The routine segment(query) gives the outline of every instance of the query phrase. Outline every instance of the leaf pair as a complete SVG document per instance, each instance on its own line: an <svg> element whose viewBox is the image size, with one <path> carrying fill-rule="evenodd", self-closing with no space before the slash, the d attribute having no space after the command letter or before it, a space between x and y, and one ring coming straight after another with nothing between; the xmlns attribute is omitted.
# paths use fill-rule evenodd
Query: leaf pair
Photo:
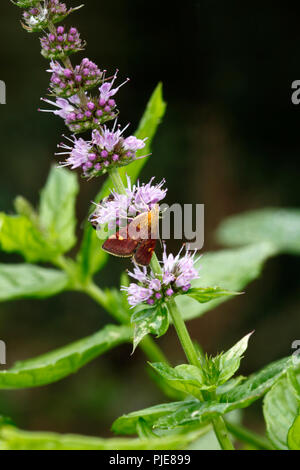
<svg viewBox="0 0 300 470"><path fill-rule="evenodd" d="M199 362L202 362L202 367L197 367L192 365L184 364L173 368L163 363L156 363L150 364L159 375L167 382L169 386L193 396L201 400L202 398L201 391L207 391L212 392L225 383L232 377L239 368L241 359L243 354L247 348L249 338L251 334L250 333L225 353L221 354L215 358L204 358Z"/></svg>
<svg viewBox="0 0 300 470"><path fill-rule="evenodd" d="M280 378L284 376L289 369L293 367L292 360L288 357L267 366L260 371L250 376L239 385L236 381L226 390L221 386L218 395L218 400L207 401L191 400L159 405L143 410L122 416L115 421L113 425L113 431L120 434L135 434L136 430L137 420L141 418L145 419L148 424L151 428L166 429L170 430L181 426L200 425L207 420L211 420L216 416L225 414L233 410L247 407L252 403L262 397Z"/></svg>

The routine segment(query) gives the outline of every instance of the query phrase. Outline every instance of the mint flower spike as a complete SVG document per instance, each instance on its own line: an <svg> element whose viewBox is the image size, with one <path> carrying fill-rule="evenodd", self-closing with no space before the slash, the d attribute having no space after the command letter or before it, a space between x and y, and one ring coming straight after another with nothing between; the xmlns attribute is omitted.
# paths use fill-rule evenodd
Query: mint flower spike
<svg viewBox="0 0 300 470"><path fill-rule="evenodd" d="M54 59L55 60L59 59L64 60L70 55L77 52L84 50L86 42L81 40L80 35L76 27L71 27L67 33L64 26L58 26L55 32L50 32L40 39L42 49L41 53L45 58L50 60Z"/></svg>
<svg viewBox="0 0 300 470"><path fill-rule="evenodd" d="M105 80L105 71L100 71L97 65L87 58L84 58L79 65L77 65L72 69L63 66L57 61L51 61L50 68L47 72L51 73L50 86L49 90L52 95L59 97L68 98L77 94L82 90L86 91L98 85Z"/></svg>
<svg viewBox="0 0 300 470"><path fill-rule="evenodd" d="M68 9L65 3L62 3L58 0L45 0L43 5L37 2L34 2L34 5L23 13L23 18L24 24L22 21L21 23L25 30L31 33L34 32L39 32L47 28L51 22L52 26L54 24L62 21L68 16L75 11L83 7L83 5L76 7Z"/></svg>
<svg viewBox="0 0 300 470"><path fill-rule="evenodd" d="M129 175L127 177L127 183L126 194L119 194L113 190L109 196L104 199L98 204L96 204L96 209L90 218L90 221L95 228L99 228L107 223L109 228L113 228L130 223L136 216L142 213L150 211L155 205L165 198L167 192L167 188L161 189L165 182L163 179L159 184L153 185L154 177L146 184L140 184L138 181L137 185L132 185Z"/></svg>
<svg viewBox="0 0 300 470"><path fill-rule="evenodd" d="M75 134L83 132L90 129L99 129L99 126L110 120L115 119L118 114L116 107L116 103L113 97L123 85L130 80L127 79L117 87L113 88L114 83L117 77L118 69L110 82L106 80L104 71L100 79L104 82L99 88L99 95L95 97L89 95L83 91L84 99L79 98L79 93L68 98L57 98L55 102L48 99L41 98L41 100L58 108L55 110L39 109L39 111L46 112L50 112L63 118L67 127ZM51 62L55 75L61 74L63 69L64 75L68 75L71 80L73 76L73 71L69 68L64 69L56 62ZM84 58L80 66L80 71L84 66L82 73L86 70L87 73L92 68L95 72L95 65ZM79 84L81 78L84 83L83 76L78 74L77 78ZM85 69L85 67L88 63L90 65ZM74 70L76 73L76 66Z"/></svg>
<svg viewBox="0 0 300 470"><path fill-rule="evenodd" d="M105 126L93 131L91 141L86 141L82 138L78 139L73 135L72 138L67 138L73 145L62 143L57 146L65 151L57 153L55 155L67 155L65 162L61 163L62 166L70 166L72 169L81 168L83 172L83 177L90 178L101 175L114 168L127 165L138 158L143 158L147 155L140 157L136 157L136 152L140 149L144 148L146 139L142 140L132 136L124 138L122 134L127 129L128 125L123 129L116 128L117 119L111 131ZM60 110L59 113L64 112L64 110ZM66 100L60 99L60 101L68 101Z"/></svg>
<svg viewBox="0 0 300 470"><path fill-rule="evenodd" d="M135 264L134 271L127 274L139 283L131 283L128 287L122 286L121 290L127 292L129 305L133 308L141 304L158 305L176 295L188 292L191 287L191 281L200 277L198 271L195 267L195 263L199 260L195 260L195 256L196 252L191 253L187 251L183 257L180 257L184 245L175 257L171 254L167 255L165 243L164 248L162 264L162 274L158 276L151 271L148 273L147 268L141 268Z"/></svg>

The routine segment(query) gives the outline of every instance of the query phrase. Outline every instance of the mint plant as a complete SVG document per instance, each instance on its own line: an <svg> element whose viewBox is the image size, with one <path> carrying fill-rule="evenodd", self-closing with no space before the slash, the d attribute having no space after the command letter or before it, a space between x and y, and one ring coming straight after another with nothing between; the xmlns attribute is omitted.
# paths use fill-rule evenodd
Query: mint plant
<svg viewBox="0 0 300 470"><path fill-rule="evenodd" d="M227 351L209 358L191 338L184 321L200 316L241 292L247 284L259 276L263 265L270 257L282 252L299 254L300 212L295 210L268 211L259 213L242 215L220 226L218 239L234 248L206 254L200 259L183 247L177 255L170 254L165 244L160 262L151 244L148 255L150 264L138 265L134 260L131 271L122 274L119 288L100 289L93 278L107 264L110 255L102 249L97 233L111 226L118 227L114 239L123 240L121 232L128 223L153 213L167 194L166 181L143 183L137 179L151 152L151 144L166 109L162 94L162 84L158 84L151 97L135 134L127 135L127 126L120 128L116 96L128 79L117 85L117 72L108 73L86 57L74 66L71 57L76 53L85 49L85 43L76 27L67 28L59 23L80 7L70 8L58 0L17 0L15 4L24 9L22 24L26 32L41 32L42 55L49 60L50 85L48 92L52 98L42 100L55 108L42 110L62 118L71 134L66 136L56 155L58 162L51 170L37 209L22 197L15 199L15 215L0 214L0 249L8 253L18 253L25 259L23 264L0 264L0 301L29 297L44 299L66 290L83 292L108 311L116 322L90 336L39 357L17 363L11 369L0 371L0 389L17 389L37 387L55 382L70 375L98 356L123 343L131 343L144 351L157 383L166 394L166 403L123 415L115 420L111 428L117 435L136 436L106 439L48 433L22 431L8 418L0 416L0 449L170 449L205 448L206 437L211 435L218 449L234 450L234 439L258 449L300 449L300 418L299 414L300 386L299 366L293 357L284 358L247 377L237 374L251 334L247 335ZM78 193L77 172L86 179L98 177L101 185L84 227L83 236L78 253L72 258L66 254L76 245L75 201ZM269 438L258 435L244 428L237 419L237 411L264 397L263 411ZM186 357L186 363L172 367L152 336L160 337L166 333L170 325L174 326ZM284 217L290 224L281 225L277 220ZM135 248L144 242L130 239Z"/></svg>

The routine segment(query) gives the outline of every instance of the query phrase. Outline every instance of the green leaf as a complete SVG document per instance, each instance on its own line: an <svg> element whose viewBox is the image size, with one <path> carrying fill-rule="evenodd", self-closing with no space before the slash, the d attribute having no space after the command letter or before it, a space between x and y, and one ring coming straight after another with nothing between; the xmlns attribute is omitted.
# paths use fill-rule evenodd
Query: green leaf
<svg viewBox="0 0 300 470"><path fill-rule="evenodd" d="M39 217L42 228L45 230L45 235L56 248L59 253L64 253L70 250L76 242L75 232L76 224L75 210L76 196L79 189L76 174L63 168L52 167L48 179L44 188L41 193Z"/></svg>
<svg viewBox="0 0 300 470"><path fill-rule="evenodd" d="M54 259L58 254L55 248L45 240L42 234L31 220L24 216L17 215L15 216L10 216L0 212L0 249L8 253L18 253L24 257L27 262L50 261Z"/></svg>
<svg viewBox="0 0 300 470"><path fill-rule="evenodd" d="M218 395L219 401L209 401L201 402L197 400L190 400L170 403L156 406L143 410L125 415L116 420L113 426L115 432L131 434L136 425L137 419L142 418L153 428L166 429L173 429L180 426L185 426L196 425L204 421L229 412L236 409L248 407L252 403L263 396L287 371L292 365L292 359L289 357L268 365L259 372L252 375L242 383L224 393Z"/></svg>
<svg viewBox="0 0 300 470"><path fill-rule="evenodd" d="M96 232L88 221L85 225L83 239L78 256L79 265L81 266L82 275L83 279L87 279L91 277L98 271L103 268L108 259L108 255L101 248L101 242L97 237ZM162 94L162 85L160 82L155 89L149 101L136 133L136 137L141 139L148 137L145 148L140 151L140 156L151 153L151 144L165 112L166 106ZM140 172L148 159L148 157L136 161L129 165L119 170L125 184L125 175L128 174L133 182L138 178ZM111 178L109 176L95 199L96 203L108 195L113 187Z"/></svg>
<svg viewBox="0 0 300 470"><path fill-rule="evenodd" d="M0 301L7 301L22 298L46 298L57 294L65 289L68 283L68 277L64 272L52 269L43 268L28 264L0 264Z"/></svg>
<svg viewBox="0 0 300 470"><path fill-rule="evenodd" d="M169 317L167 307L163 304L159 306L149 307L145 307L137 311L132 315L131 319L135 326L134 333L133 346L133 350L135 350L139 343L146 335L150 333L154 334L157 338L165 334L168 329L169 325Z"/></svg>
<svg viewBox="0 0 300 470"><path fill-rule="evenodd" d="M205 384L205 379L200 368L192 365L183 364L173 368L164 363L149 363L153 368L168 384L170 386L175 389L186 393L194 396L197 398L201 399L201 393L199 393L202 389L207 390L211 388L210 386Z"/></svg>
<svg viewBox="0 0 300 470"><path fill-rule="evenodd" d="M28 432L7 426L0 429L0 449L3 450L119 450L162 450L183 449L202 435L207 432L207 428L201 429L184 434L174 434L140 439L134 438L116 438L104 439L95 437L67 434L61 434L46 432ZM115 458L115 456L111 456L110 459Z"/></svg>
<svg viewBox="0 0 300 470"><path fill-rule="evenodd" d="M235 249L218 251L204 254L198 263L200 278L193 282L193 287L208 287L215 285L230 291L240 291L249 283L258 277L266 260L275 253L273 246L268 243L259 244ZM217 299L205 304L200 304L194 300L185 295L176 297L176 302L183 313L183 316L186 320L198 317L222 303L231 298L227 296Z"/></svg>
<svg viewBox="0 0 300 470"><path fill-rule="evenodd" d="M67 376L73 373L95 358L113 348L123 343L131 342L132 336L132 328L123 326L108 325L105 328L94 334L56 350L35 358L16 363L11 369L4 371L0 371L0 389L13 389L37 387L58 381Z"/></svg>
<svg viewBox="0 0 300 470"><path fill-rule="evenodd" d="M264 400L263 410L269 437L276 448L284 450L288 450L288 441L289 429L291 432L289 438L292 446L295 441L297 426L293 429L293 424L295 420L297 421L299 411L300 401L299 395L292 385L288 377L284 377L276 383L267 394Z"/></svg>
<svg viewBox="0 0 300 470"><path fill-rule="evenodd" d="M184 295L187 295L192 298L201 303L205 303L218 298L225 296L239 295L239 293L237 292L232 292L225 289L223 289L219 287L208 287L204 288L198 287L200 288L192 288Z"/></svg>
<svg viewBox="0 0 300 470"><path fill-rule="evenodd" d="M244 337L237 343L225 353L220 355L219 364L219 370L218 385L221 385L228 381L235 373L239 369L241 360L243 354L246 350L248 346L248 342L252 332Z"/></svg>
<svg viewBox="0 0 300 470"><path fill-rule="evenodd" d="M264 242L269 242L273 244L278 253L283 253L300 254L300 209L270 208L264 209L253 211L231 217L224 221L220 226L217 232L217 239L222 243L228 246L250 244Z"/></svg>
<svg viewBox="0 0 300 470"><path fill-rule="evenodd" d="M289 431L288 436L288 446L290 450L300 450L300 414L298 414L298 415L295 419Z"/></svg>

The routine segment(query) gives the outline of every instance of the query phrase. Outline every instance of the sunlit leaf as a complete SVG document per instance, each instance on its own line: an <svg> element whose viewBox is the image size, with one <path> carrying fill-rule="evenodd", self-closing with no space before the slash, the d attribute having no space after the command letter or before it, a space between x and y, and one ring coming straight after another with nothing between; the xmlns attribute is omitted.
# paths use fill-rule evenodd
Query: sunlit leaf
<svg viewBox="0 0 300 470"><path fill-rule="evenodd" d="M290 450L300 450L300 411L298 415L295 419L289 431L288 436L288 446Z"/></svg>
<svg viewBox="0 0 300 470"><path fill-rule="evenodd" d="M69 251L76 242L75 231L76 224L75 209L76 197L79 189L76 174L63 168L52 167L46 184L41 193L39 216L41 226L45 232L45 235L57 249L61 253Z"/></svg>
<svg viewBox="0 0 300 470"><path fill-rule="evenodd" d="M295 420L297 419L300 405L300 396L292 385L290 381L286 376L280 379L265 396L263 409L268 433L270 439L277 449L288 450L288 434ZM296 427L291 433L291 441L296 442Z"/></svg>
<svg viewBox="0 0 300 470"><path fill-rule="evenodd" d="M0 301L5 301L23 298L44 298L52 296L62 291L67 287L68 279L64 272L47 268L43 268L28 264L0 264Z"/></svg>
<svg viewBox="0 0 300 470"><path fill-rule="evenodd" d="M23 256L27 262L49 261L53 260L58 254L57 250L50 243L46 241L42 234L32 221L26 217L18 215L12 216L1 213L0 216L0 249L8 253L17 253Z"/></svg>

